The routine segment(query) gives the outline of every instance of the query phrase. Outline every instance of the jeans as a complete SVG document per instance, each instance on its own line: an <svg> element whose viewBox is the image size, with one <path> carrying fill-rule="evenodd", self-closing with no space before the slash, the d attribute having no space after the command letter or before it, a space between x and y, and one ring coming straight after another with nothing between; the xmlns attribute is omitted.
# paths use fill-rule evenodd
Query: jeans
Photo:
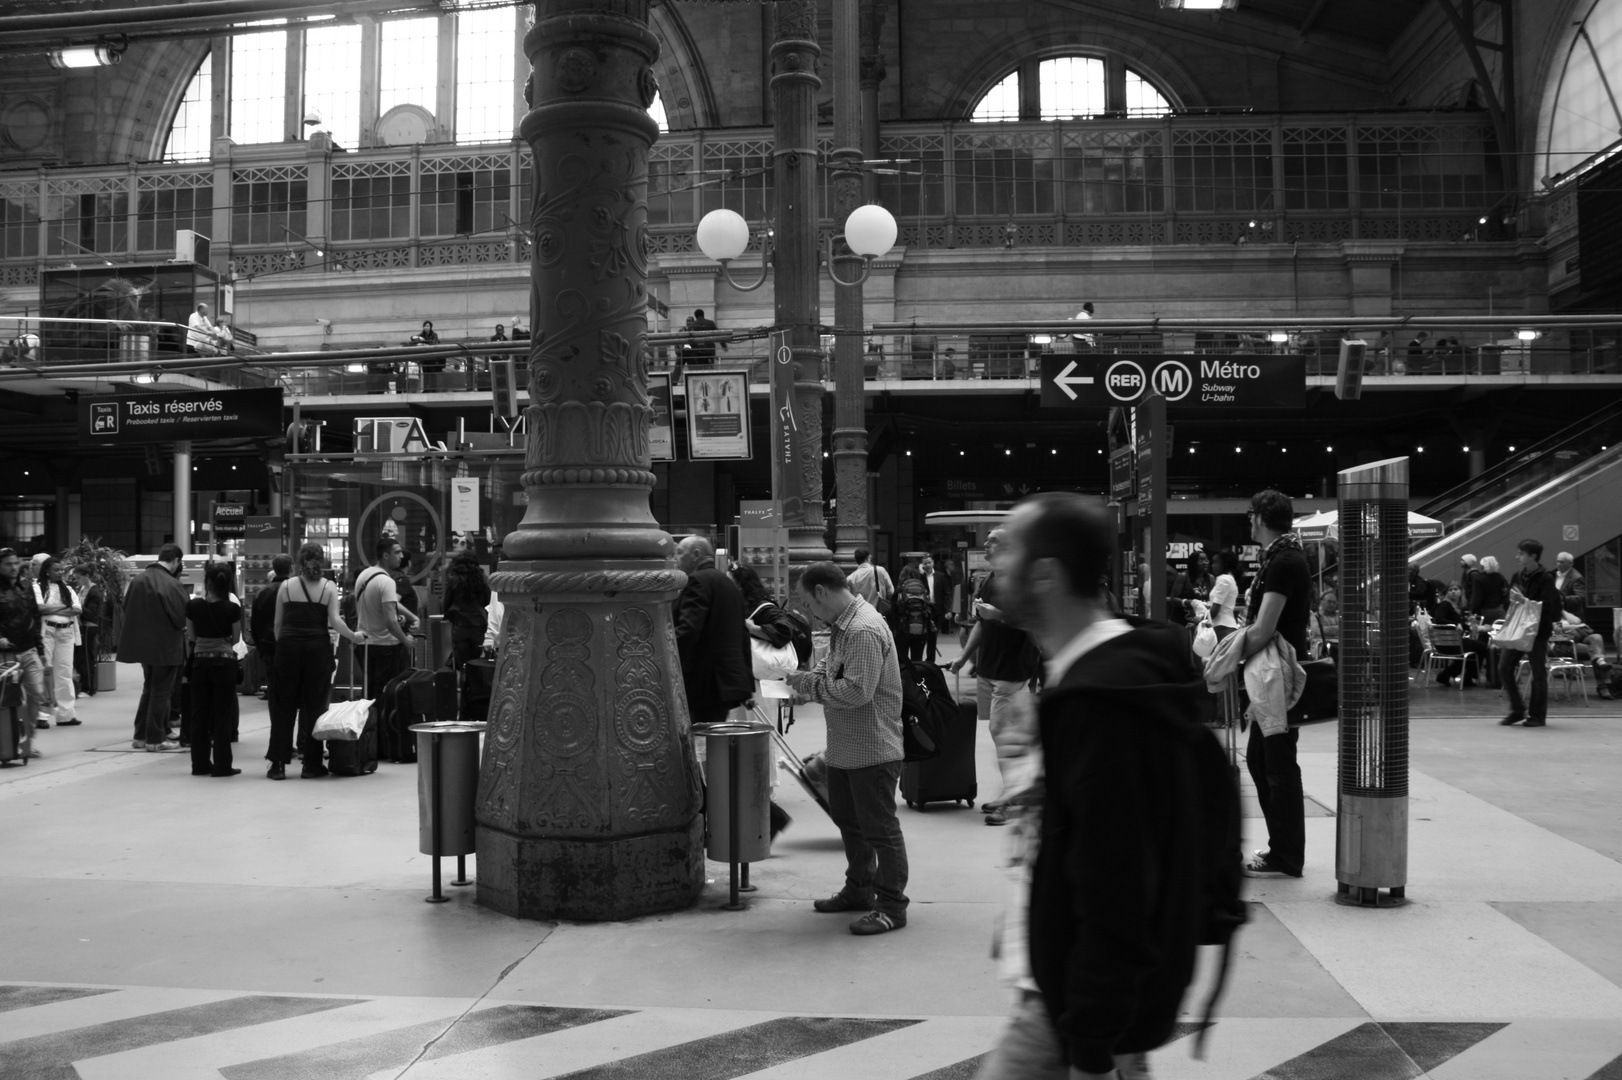
<svg viewBox="0 0 1622 1080"><path fill-rule="evenodd" d="M1525 715L1528 720L1535 722L1546 721L1548 692L1548 670L1547 665L1548 637L1538 637L1534 642L1532 650L1528 653L1512 650L1502 650L1499 674L1501 683L1510 703L1510 715ZM1517 678L1517 667L1522 658L1528 660L1531 676L1530 701L1523 701Z"/></svg>
<svg viewBox="0 0 1622 1080"><path fill-rule="evenodd" d="M17 716L20 722L17 726L19 742L18 752L26 754L31 749L34 729L34 720L47 705L48 697L46 690L44 666L38 652L34 648L16 652L0 650L0 664L18 662L20 671L20 682L23 694L23 705Z"/></svg>
<svg viewBox="0 0 1622 1080"><path fill-rule="evenodd" d="M189 701L186 713L193 773L228 774L232 766L231 741L237 728L238 706L236 691L237 666L235 658L199 657L194 660L189 683Z"/></svg>
<svg viewBox="0 0 1622 1080"><path fill-rule="evenodd" d="M181 665L164 665L142 664L143 686L134 722L134 739L153 746L166 740L171 709L171 702L181 669Z"/></svg>
<svg viewBox="0 0 1622 1080"><path fill-rule="evenodd" d="M324 635L319 638L287 638L277 640L276 665L272 675L270 696L271 730L266 760L286 766L292 759L295 721L300 751L306 768L321 766L324 746L310 735L315 722L328 706L335 662L331 644Z"/></svg>
<svg viewBox="0 0 1622 1080"><path fill-rule="evenodd" d="M1269 840L1267 860L1274 868L1293 875L1301 875L1304 864L1304 796L1301 775L1297 760L1298 728L1276 735L1264 737L1259 724L1252 723L1246 754L1247 769L1256 787L1259 802L1268 828Z"/></svg>
<svg viewBox="0 0 1622 1080"><path fill-rule="evenodd" d="M998 1044L982 1061L974 1080L1067 1080L1071 1074L1064 1060L1060 1040L1049 1017L1043 998L1035 992L1025 992ZM1146 1053L1114 1055L1114 1065L1123 1080L1147 1080L1149 1074Z"/></svg>
<svg viewBox="0 0 1622 1080"><path fill-rule="evenodd" d="M856 769L827 768L829 813L840 831L847 859L846 881L841 893L847 900L866 905L904 922L908 899L904 893L908 878L907 854L894 803L902 764L894 761Z"/></svg>
<svg viewBox="0 0 1622 1080"><path fill-rule="evenodd" d="M75 692L73 682L73 628L71 623L59 627L50 625L52 620L45 620L42 630L42 654L49 704L43 704L37 718L61 723L74 718Z"/></svg>
<svg viewBox="0 0 1622 1080"><path fill-rule="evenodd" d="M997 762L1002 779L1002 790L997 801L1005 803L1015 800L1037 781L1040 767L1039 736L1036 725L1035 704L1025 682L976 676L977 716L987 722L998 756Z"/></svg>

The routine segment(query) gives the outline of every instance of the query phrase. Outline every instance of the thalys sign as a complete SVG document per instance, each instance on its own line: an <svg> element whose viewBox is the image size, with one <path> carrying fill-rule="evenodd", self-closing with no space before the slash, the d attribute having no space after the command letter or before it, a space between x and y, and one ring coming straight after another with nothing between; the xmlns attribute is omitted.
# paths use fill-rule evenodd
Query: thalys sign
<svg viewBox="0 0 1622 1080"><path fill-rule="evenodd" d="M1302 356L1107 354L1066 354L1042 358L1041 404L1050 407L1133 405L1152 393L1159 393L1169 405L1250 408L1303 408L1305 403L1305 360Z"/></svg>

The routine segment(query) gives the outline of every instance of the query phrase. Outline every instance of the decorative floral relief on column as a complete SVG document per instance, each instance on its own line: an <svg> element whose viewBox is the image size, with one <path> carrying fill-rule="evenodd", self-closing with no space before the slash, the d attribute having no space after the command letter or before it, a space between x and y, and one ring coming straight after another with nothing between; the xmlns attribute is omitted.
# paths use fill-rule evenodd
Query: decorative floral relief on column
<svg viewBox="0 0 1622 1080"><path fill-rule="evenodd" d="M524 727L526 698L522 674L528 670L529 643L534 616L520 604L514 603L507 606L504 624L505 642L499 655L494 682L497 689L490 704L486 768L481 769L479 803L481 820L496 827L509 828L514 827L517 810L519 751Z"/></svg>
<svg viewBox="0 0 1622 1080"><path fill-rule="evenodd" d="M539 678L540 690L533 727L536 753L532 757L541 794L535 827L563 826L574 829L589 829L601 823L594 756L597 740L597 707L594 675L590 666L593 626L589 615L576 608L564 608L554 611L546 624L548 664Z"/></svg>
<svg viewBox="0 0 1622 1080"><path fill-rule="evenodd" d="M655 624L648 612L637 607L624 610L614 620L620 663L615 674L619 689L615 705L615 729L619 744L620 771L623 781L620 805L628 819L650 823L663 820L673 812L670 783L675 755L660 752L669 740L672 720L662 692L663 676L655 660L652 640Z"/></svg>

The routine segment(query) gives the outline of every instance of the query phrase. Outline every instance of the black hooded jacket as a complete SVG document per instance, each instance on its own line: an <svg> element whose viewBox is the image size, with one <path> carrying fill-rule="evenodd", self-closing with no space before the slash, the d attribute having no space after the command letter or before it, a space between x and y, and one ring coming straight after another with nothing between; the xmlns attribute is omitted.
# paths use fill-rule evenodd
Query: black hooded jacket
<svg viewBox="0 0 1622 1080"><path fill-rule="evenodd" d="M1056 684L1042 691L1039 713L1046 783L1039 854L1033 874L1029 927L1031 968L1070 1064L1087 1071L1109 1072L1113 1055L1148 1051L1169 1041L1194 969L1201 914L1200 872L1196 844L1200 829L1194 740L1212 738L1199 721L1206 691L1190 657L1185 629L1133 619L1133 629L1085 653Z"/></svg>

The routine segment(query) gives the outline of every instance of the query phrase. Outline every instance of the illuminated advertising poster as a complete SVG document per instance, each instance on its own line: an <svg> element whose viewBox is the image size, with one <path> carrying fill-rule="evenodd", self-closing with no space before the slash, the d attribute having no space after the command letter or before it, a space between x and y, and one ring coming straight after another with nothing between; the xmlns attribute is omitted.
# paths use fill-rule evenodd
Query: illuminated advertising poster
<svg viewBox="0 0 1622 1080"><path fill-rule="evenodd" d="M690 460L746 460L752 457L747 370L687 371L684 375L689 453Z"/></svg>

